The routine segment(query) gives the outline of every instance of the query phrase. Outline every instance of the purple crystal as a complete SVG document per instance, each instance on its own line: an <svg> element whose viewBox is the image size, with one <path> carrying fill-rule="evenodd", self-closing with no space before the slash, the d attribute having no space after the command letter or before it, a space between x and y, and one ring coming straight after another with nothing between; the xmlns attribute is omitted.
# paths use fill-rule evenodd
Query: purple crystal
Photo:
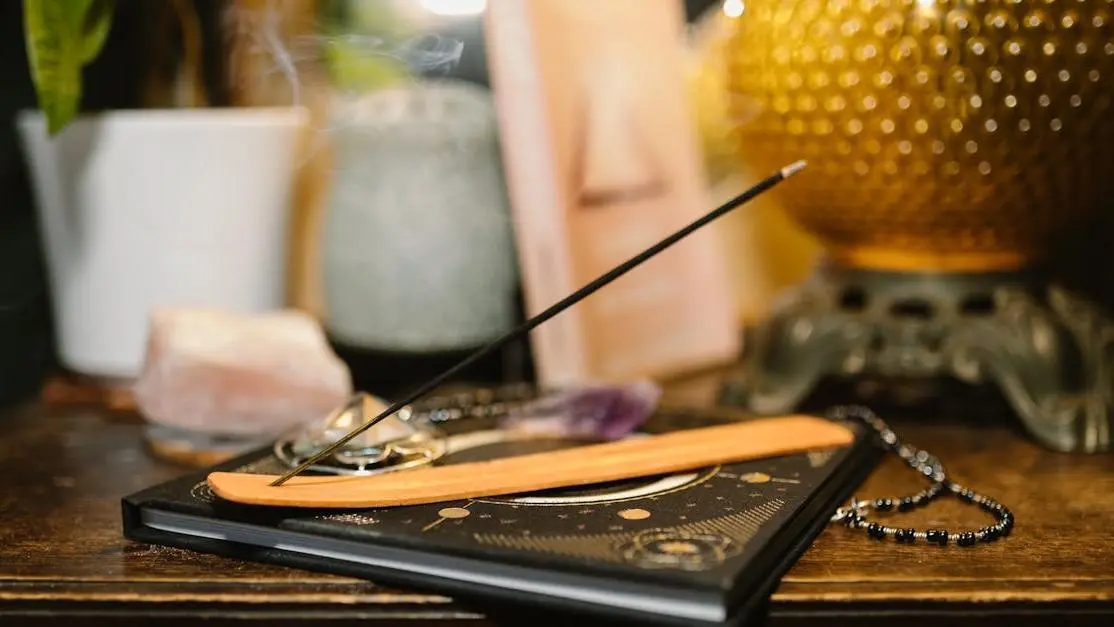
<svg viewBox="0 0 1114 627"><path fill-rule="evenodd" d="M654 411L662 392L658 385L650 381L638 381L622 385L599 385L578 387L548 395L509 415L503 422L503 428L527 430L560 437L586 438L612 440L622 438L638 429Z"/></svg>

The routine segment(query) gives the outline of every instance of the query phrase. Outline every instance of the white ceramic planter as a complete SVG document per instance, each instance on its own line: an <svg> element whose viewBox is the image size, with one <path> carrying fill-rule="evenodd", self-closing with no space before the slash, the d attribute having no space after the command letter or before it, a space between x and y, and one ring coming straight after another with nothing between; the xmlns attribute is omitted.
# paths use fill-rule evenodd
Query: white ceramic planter
<svg viewBox="0 0 1114 627"><path fill-rule="evenodd" d="M117 111L78 119L52 139L39 112L24 112L17 120L38 204L53 303L59 356L65 367L89 376L132 379L143 364L149 310L163 306L217 307L237 311L267 311L284 305L290 189L301 131L308 118L302 109L239 108Z"/></svg>

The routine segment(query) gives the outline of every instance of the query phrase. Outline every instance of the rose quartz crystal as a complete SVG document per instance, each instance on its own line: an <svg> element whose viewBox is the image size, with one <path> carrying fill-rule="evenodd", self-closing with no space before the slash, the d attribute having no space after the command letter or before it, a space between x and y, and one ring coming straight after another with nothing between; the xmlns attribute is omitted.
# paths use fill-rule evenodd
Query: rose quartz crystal
<svg viewBox="0 0 1114 627"><path fill-rule="evenodd" d="M353 390L348 366L335 355L317 321L304 313L289 311L255 314L182 308L161 310L151 313L145 364L132 389L140 412L153 423L206 434L245 437L271 437L311 421L316 421L346 402Z"/></svg>

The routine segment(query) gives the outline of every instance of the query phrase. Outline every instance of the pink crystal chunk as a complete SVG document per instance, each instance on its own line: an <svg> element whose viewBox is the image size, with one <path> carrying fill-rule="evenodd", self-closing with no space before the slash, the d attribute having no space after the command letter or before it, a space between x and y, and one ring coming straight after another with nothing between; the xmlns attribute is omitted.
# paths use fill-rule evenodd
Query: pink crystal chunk
<svg viewBox="0 0 1114 627"><path fill-rule="evenodd" d="M140 412L152 423L200 433L241 437L270 437L317 420L347 401L352 392L351 372L332 350L318 322L310 316L294 311L249 314L185 308L160 310L151 314L145 364L132 389Z"/></svg>

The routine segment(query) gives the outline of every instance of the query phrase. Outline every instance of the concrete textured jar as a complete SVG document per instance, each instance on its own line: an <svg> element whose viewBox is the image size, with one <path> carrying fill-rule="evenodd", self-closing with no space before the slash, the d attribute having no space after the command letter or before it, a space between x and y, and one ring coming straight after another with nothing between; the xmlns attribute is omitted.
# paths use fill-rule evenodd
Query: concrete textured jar
<svg viewBox="0 0 1114 627"><path fill-rule="evenodd" d="M509 329L515 323L516 257L498 141L496 115L489 93L481 87L458 81L418 82L367 94L339 96L333 110L331 132L334 155L334 169L323 232L322 254L326 328L335 339L354 347L384 351L423 352L448 351L476 347Z"/></svg>

